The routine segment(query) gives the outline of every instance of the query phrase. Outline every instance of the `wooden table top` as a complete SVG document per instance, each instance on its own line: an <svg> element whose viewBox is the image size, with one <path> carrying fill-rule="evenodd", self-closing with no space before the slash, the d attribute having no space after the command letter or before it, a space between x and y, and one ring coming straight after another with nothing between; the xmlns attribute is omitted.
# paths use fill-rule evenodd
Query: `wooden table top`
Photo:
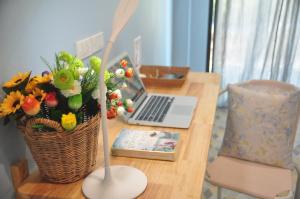
<svg viewBox="0 0 300 199"><path fill-rule="evenodd" d="M116 165L127 165L135 167L143 171L148 178L148 184L146 190L139 198L164 199L169 199L178 198L182 199L189 198L201 198L202 187L204 179L207 161L208 152L211 138L211 133L214 120L217 99L219 90L220 76L216 74L200 73L190 72L186 81L182 87L178 88L147 88L148 92L164 93L178 95L196 96L199 100L191 125L189 129L180 129L156 127L151 127L131 125L126 124L118 119L109 121L110 146L122 128L127 128L149 130L166 130L180 133L181 139L181 144L179 150L178 159L174 162L121 157L115 157L111 156L111 164ZM18 195L22 198L72 199L83 199L84 197L81 190L82 180L71 184L52 184L41 180L37 171L28 177L18 189ZM97 163L98 167L103 165L102 136L100 134L98 159Z"/></svg>

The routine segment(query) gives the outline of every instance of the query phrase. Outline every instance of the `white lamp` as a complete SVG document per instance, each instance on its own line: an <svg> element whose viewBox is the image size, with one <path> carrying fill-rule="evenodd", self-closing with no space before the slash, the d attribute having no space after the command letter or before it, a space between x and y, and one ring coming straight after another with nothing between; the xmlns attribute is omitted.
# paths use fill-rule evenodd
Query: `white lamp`
<svg viewBox="0 0 300 199"><path fill-rule="evenodd" d="M141 194L145 189L147 185L147 178L143 172L135 168L127 166L110 166L110 155L108 143L107 115L106 104L106 88L104 80L104 74L112 47L117 37L135 11L139 1L137 0L121 0L117 9L114 17L112 31L109 42L104 52L103 60L100 72L100 81L101 99L99 103L101 104L101 115L103 139L104 161L104 168L97 169L88 176L83 182L82 191L87 198L94 199L130 199L135 198Z"/></svg>

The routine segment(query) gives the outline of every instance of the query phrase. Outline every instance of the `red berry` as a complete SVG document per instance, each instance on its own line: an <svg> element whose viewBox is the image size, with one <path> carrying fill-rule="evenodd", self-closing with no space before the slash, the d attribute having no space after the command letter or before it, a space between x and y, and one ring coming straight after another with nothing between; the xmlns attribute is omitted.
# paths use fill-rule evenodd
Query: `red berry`
<svg viewBox="0 0 300 199"><path fill-rule="evenodd" d="M117 104L118 106L122 106L123 105L122 101L118 101Z"/></svg>

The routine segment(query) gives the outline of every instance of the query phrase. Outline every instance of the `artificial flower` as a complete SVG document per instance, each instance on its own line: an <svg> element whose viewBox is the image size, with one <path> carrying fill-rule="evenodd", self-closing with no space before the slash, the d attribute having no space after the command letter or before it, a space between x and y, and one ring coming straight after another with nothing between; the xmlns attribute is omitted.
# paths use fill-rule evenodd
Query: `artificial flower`
<svg viewBox="0 0 300 199"><path fill-rule="evenodd" d="M3 104L2 102L1 107L2 115L8 115L12 113L14 113L21 108L21 106L24 102L24 97L21 93L20 91L13 91L9 93L3 101Z"/></svg>
<svg viewBox="0 0 300 199"><path fill-rule="evenodd" d="M45 102L47 106L52 108L57 106L58 105L58 101L56 97L56 92L50 92L48 93L47 93L45 98Z"/></svg>
<svg viewBox="0 0 300 199"><path fill-rule="evenodd" d="M66 130L73 130L76 126L77 124L76 115L70 112L69 114L63 114L61 120L62 127Z"/></svg>
<svg viewBox="0 0 300 199"><path fill-rule="evenodd" d="M33 89L32 93L35 98L40 102L41 102L45 99L46 95L46 93L42 90L36 87L36 88Z"/></svg>
<svg viewBox="0 0 300 199"><path fill-rule="evenodd" d="M74 78L72 74L69 70L65 69L61 69L61 70L56 73L55 72L54 79L54 83L55 87L59 89L64 90L72 89L72 88L74 84Z"/></svg>
<svg viewBox="0 0 300 199"><path fill-rule="evenodd" d="M115 107L112 106L108 111L107 109L107 119L112 119L116 117L117 116L117 112L115 108Z"/></svg>
<svg viewBox="0 0 300 199"><path fill-rule="evenodd" d="M109 98L112 100L113 99L121 99L122 97L121 91L118 89L114 90L111 94L110 92Z"/></svg>
<svg viewBox="0 0 300 199"><path fill-rule="evenodd" d="M77 70L79 73L79 75L84 75L88 70L88 68L82 67L80 68L77 69Z"/></svg>
<svg viewBox="0 0 300 199"><path fill-rule="evenodd" d="M19 86L24 83L25 84L27 84L26 80L27 81L28 81L30 76L31 72L26 72L24 73L19 73L16 75L11 78L13 79L11 79L5 83L4 82L3 88L6 89L11 89L16 87ZM24 86L25 88L25 85Z"/></svg>
<svg viewBox="0 0 300 199"><path fill-rule="evenodd" d="M132 68L128 68L125 73L125 75L128 79L129 78L133 77L133 69Z"/></svg>
<svg viewBox="0 0 300 199"><path fill-rule="evenodd" d="M109 99L112 100L118 99L118 95L115 93L110 93L109 95Z"/></svg>
<svg viewBox="0 0 300 199"><path fill-rule="evenodd" d="M74 109L72 110L77 110L81 108L82 104L82 95L80 94L76 95L75 95L68 98L68 104L69 108Z"/></svg>
<svg viewBox="0 0 300 199"><path fill-rule="evenodd" d="M73 60L74 59L73 55L72 55L69 53L65 51L61 51L58 55L58 59L61 61L62 61L66 62L70 64Z"/></svg>
<svg viewBox="0 0 300 199"><path fill-rule="evenodd" d="M93 99L97 100L100 99L100 90L101 89L97 88L93 90L92 94L91 94Z"/></svg>
<svg viewBox="0 0 300 199"><path fill-rule="evenodd" d="M128 107L127 110L127 112L131 113L135 111L134 110L132 107Z"/></svg>
<svg viewBox="0 0 300 199"><path fill-rule="evenodd" d="M82 90L81 88L81 84L80 81L76 80L74 80L73 83L72 87L66 90L61 90L61 92L65 97L69 97L80 94Z"/></svg>
<svg viewBox="0 0 300 199"><path fill-rule="evenodd" d="M117 78L123 78L125 75L125 70L121 68L120 68L116 70L115 73Z"/></svg>
<svg viewBox="0 0 300 199"><path fill-rule="evenodd" d="M68 70L72 73L74 80L79 80L80 78L80 74L78 70L79 69L73 66L71 67L69 67Z"/></svg>
<svg viewBox="0 0 300 199"><path fill-rule="evenodd" d="M74 58L72 62L70 63L70 67L79 68L83 67L84 65L84 64L81 59L77 58Z"/></svg>
<svg viewBox="0 0 300 199"><path fill-rule="evenodd" d="M104 74L104 80L106 84L114 75L114 74L109 72L109 71L106 70Z"/></svg>
<svg viewBox="0 0 300 199"><path fill-rule="evenodd" d="M117 106L123 106L123 102L122 101L118 101L117 104Z"/></svg>
<svg viewBox="0 0 300 199"><path fill-rule="evenodd" d="M95 56L92 56L89 61L91 68L98 74L100 73L100 69L102 61L99 57Z"/></svg>
<svg viewBox="0 0 300 199"><path fill-rule="evenodd" d="M52 81L53 77L52 73L48 73L50 74L41 75L43 76L39 75L38 75L33 78L35 82L37 85L42 84L50 83Z"/></svg>
<svg viewBox="0 0 300 199"><path fill-rule="evenodd" d="M28 115L33 116L39 113L40 111L40 102L32 95L28 95L30 96L26 96L22 105L22 108L24 112Z"/></svg>
<svg viewBox="0 0 300 199"><path fill-rule="evenodd" d="M133 101L130 99L126 99L125 102L126 106L129 107L133 107Z"/></svg>
<svg viewBox="0 0 300 199"><path fill-rule="evenodd" d="M31 78L25 88L25 90L27 93L31 93L37 86L37 85L49 83L53 80L53 76L52 73L50 73L46 71L47 72L43 72L42 76L40 75L35 76Z"/></svg>
<svg viewBox="0 0 300 199"><path fill-rule="evenodd" d="M125 108L122 106L121 106L117 108L117 114L119 115L123 115L125 112Z"/></svg>
<svg viewBox="0 0 300 199"><path fill-rule="evenodd" d="M27 93L31 93L32 92L35 87L36 89L37 84L34 78L35 77L31 78L25 88L25 90Z"/></svg>
<svg viewBox="0 0 300 199"><path fill-rule="evenodd" d="M126 66L127 68L128 62L128 61L124 59L122 61L121 59L120 65L125 68Z"/></svg>

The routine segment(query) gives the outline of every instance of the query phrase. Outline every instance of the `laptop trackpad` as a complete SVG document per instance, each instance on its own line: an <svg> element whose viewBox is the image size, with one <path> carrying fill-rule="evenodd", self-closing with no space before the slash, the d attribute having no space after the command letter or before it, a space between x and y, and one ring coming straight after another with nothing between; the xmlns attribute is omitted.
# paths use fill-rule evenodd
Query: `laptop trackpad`
<svg viewBox="0 0 300 199"><path fill-rule="evenodd" d="M174 105L174 106L171 111L172 116L173 114L176 115L191 115L191 114L193 110L193 106L187 105Z"/></svg>

